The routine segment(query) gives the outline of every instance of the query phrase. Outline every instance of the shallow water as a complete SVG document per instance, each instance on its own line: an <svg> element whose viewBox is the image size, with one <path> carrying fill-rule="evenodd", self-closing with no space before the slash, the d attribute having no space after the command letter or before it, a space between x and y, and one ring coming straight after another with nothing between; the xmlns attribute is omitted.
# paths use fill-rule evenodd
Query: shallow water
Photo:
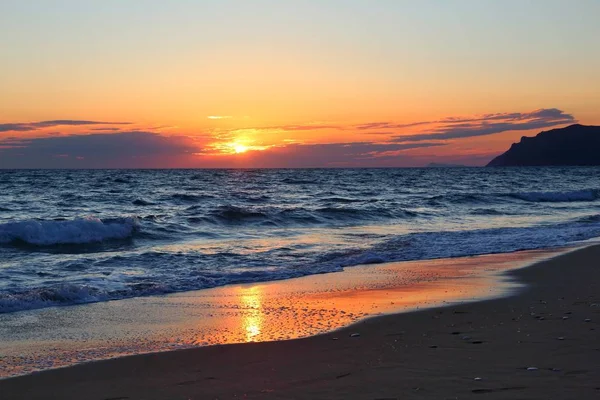
<svg viewBox="0 0 600 400"><path fill-rule="evenodd" d="M340 270L345 266L495 253L559 246L600 236L600 168L463 168L455 169L205 170L91 171L0 171L0 314L52 306L96 302L216 287L230 284L271 281Z"/></svg>
<svg viewBox="0 0 600 400"><path fill-rule="evenodd" d="M284 281L235 285L163 296L154 296L68 307L47 308L0 315L0 353L3 357L0 378L85 362L128 355L209 345L282 340L309 336L332 331L373 316L473 301L507 295L521 287L520 283L509 280L500 273L554 256L565 249L552 251L534 251L473 257L396 263L348 268L344 272L318 276L314 275Z"/></svg>

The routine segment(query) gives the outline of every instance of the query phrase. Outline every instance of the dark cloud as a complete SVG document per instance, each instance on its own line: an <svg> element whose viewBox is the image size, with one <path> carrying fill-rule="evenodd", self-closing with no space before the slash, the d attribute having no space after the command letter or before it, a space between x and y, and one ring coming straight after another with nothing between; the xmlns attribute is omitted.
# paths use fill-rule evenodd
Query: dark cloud
<svg viewBox="0 0 600 400"><path fill-rule="evenodd" d="M343 125L312 123L307 124L270 126L249 128L259 130L310 131L323 129L352 130L371 135L394 135L394 141L448 140L466 137L488 135L513 130L521 130L538 129L574 123L576 119L570 114L555 108L537 110L530 112L494 113L468 117L450 117L437 120L420 121L409 123L396 123L388 121L382 121L370 122L353 125ZM399 131L407 130L416 127L421 127L422 133L405 135L399 135Z"/></svg>
<svg viewBox="0 0 600 400"><path fill-rule="evenodd" d="M355 129L360 130L383 129L400 129L404 128L417 126L422 125L427 125L435 122L429 121L420 121L422 122L417 122L405 124L400 124L389 122L373 122L360 124L354 126Z"/></svg>
<svg viewBox="0 0 600 400"><path fill-rule="evenodd" d="M394 136L394 140L398 142L405 142L431 140L446 140L488 135L511 131L518 131L539 129L575 123L576 119L570 114L568 114L558 109L542 109L527 113L510 113L488 114L474 118L450 118L421 124L438 124L435 128L423 133L407 135L398 135Z"/></svg>
<svg viewBox="0 0 600 400"><path fill-rule="evenodd" d="M347 166L354 167L400 166L407 166L412 164L411 157L400 154L404 151L412 149L439 146L440 143L421 142L417 143L386 143L357 142L353 143L307 144L291 144L262 151L253 152L249 160L250 164L256 167L285 167L298 168Z"/></svg>
<svg viewBox="0 0 600 400"><path fill-rule="evenodd" d="M38 128L32 128L29 124L15 123L7 123L3 124L0 124L0 132L19 131L29 131L37 129Z"/></svg>
<svg viewBox="0 0 600 400"><path fill-rule="evenodd" d="M110 131L114 132L122 130L120 129L122 128L112 127L101 127L99 128L89 128L90 131Z"/></svg>
<svg viewBox="0 0 600 400"><path fill-rule="evenodd" d="M172 162L179 157L192 155L200 150L199 144L193 139L183 136L164 136L149 132L132 131L116 133L98 133L82 135L74 135L28 139L11 138L0 141L0 168L52 168L56 167L69 168L81 167L94 168L127 167L162 167L169 166L167 162Z"/></svg>
<svg viewBox="0 0 600 400"><path fill-rule="evenodd" d="M99 133L36 138L30 139L14 137L0 141L0 168L157 168L180 167L304 167L357 166L410 165L410 157L399 154L406 150L436 146L441 144L428 142L408 143L381 143L367 142L316 144L305 144L295 143L272 147L262 151L251 151L243 155L219 155L203 154L200 144L194 139L184 136L164 136L156 133L133 131L134 132Z"/></svg>
<svg viewBox="0 0 600 400"><path fill-rule="evenodd" d="M34 131L43 128L61 126L75 126L98 125L125 125L132 124L129 122L104 122L100 121L78 120L47 120L49 121L44 121L29 123L10 123L0 124L0 132L15 131Z"/></svg>

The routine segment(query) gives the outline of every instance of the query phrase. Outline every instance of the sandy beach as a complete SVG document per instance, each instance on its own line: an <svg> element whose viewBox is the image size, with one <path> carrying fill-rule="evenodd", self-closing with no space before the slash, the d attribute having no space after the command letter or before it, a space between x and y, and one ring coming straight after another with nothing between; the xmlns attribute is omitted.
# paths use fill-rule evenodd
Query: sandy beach
<svg viewBox="0 0 600 400"><path fill-rule="evenodd" d="M102 400L351 399L600 400L600 53L598 49L600 0L376 1L147 1L18 1L0 0L0 209L0 400Z"/></svg>
<svg viewBox="0 0 600 400"><path fill-rule="evenodd" d="M596 331L600 312L600 271L597 267L600 256L600 245L563 255L510 273L512 279L527 284L527 288L510 297L454 306L373 318L331 333L296 340L226 345L127 357L53 370L0 381L2 399L191 399L266 398L454 399L473 398L498 399L591 399L600 396L600 349Z"/></svg>

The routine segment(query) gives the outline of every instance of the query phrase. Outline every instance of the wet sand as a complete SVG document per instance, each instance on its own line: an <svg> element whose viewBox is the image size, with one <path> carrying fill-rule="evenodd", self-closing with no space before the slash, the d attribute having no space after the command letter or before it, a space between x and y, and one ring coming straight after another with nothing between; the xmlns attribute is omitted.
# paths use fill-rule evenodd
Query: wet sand
<svg viewBox="0 0 600 400"><path fill-rule="evenodd" d="M67 307L55 307L0 315L0 354L2 358L1 378L87 362L125 356L209 345L284 340L311 336L333 331L370 317L506 295L519 285L498 275L502 272L556 255L566 249L553 249L481 256L371 265L346 268L343 272L261 283L234 285L162 296L153 296Z"/></svg>
<svg viewBox="0 0 600 400"><path fill-rule="evenodd" d="M302 339L270 342L223 345L127 357L53 370L0 381L1 399L192 399L265 398L456 399L470 398L501 399L594 399L600 396L600 343L597 330L600 317L600 246L595 246L568 254L510 273L511 277L530 286L511 297L373 318L334 332Z"/></svg>

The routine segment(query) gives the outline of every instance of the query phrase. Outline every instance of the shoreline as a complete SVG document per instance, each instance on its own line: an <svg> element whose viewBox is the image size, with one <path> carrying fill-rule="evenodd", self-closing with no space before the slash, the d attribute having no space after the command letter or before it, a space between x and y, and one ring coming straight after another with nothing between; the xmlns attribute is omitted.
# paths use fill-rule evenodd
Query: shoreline
<svg viewBox="0 0 600 400"><path fill-rule="evenodd" d="M1 379L108 359L225 344L289 340L326 334L374 317L502 297L513 293L520 284L504 277L503 272L518 268L570 251L572 247L443 259L391 263L350 267L338 273L306 276L287 280L227 286L161 296L153 296L64 307L53 307L0 316L0 352L3 356L4 368L0 370Z"/></svg>
<svg viewBox="0 0 600 400"><path fill-rule="evenodd" d="M598 394L598 350L594 333L599 315L598 280L600 273L594 266L600 255L600 245L591 245L530 266L509 272L507 276L529 286L512 296L425 310L369 318L336 331L294 340L243 344L220 345L133 356L89 363L1 380L0 389L9 399L22 397L33 398L228 398L245 395L249 398L369 398L441 398L468 397L487 392L489 398L501 398L507 394L548 398L595 398ZM564 274L564 265L569 265L569 274Z"/></svg>

